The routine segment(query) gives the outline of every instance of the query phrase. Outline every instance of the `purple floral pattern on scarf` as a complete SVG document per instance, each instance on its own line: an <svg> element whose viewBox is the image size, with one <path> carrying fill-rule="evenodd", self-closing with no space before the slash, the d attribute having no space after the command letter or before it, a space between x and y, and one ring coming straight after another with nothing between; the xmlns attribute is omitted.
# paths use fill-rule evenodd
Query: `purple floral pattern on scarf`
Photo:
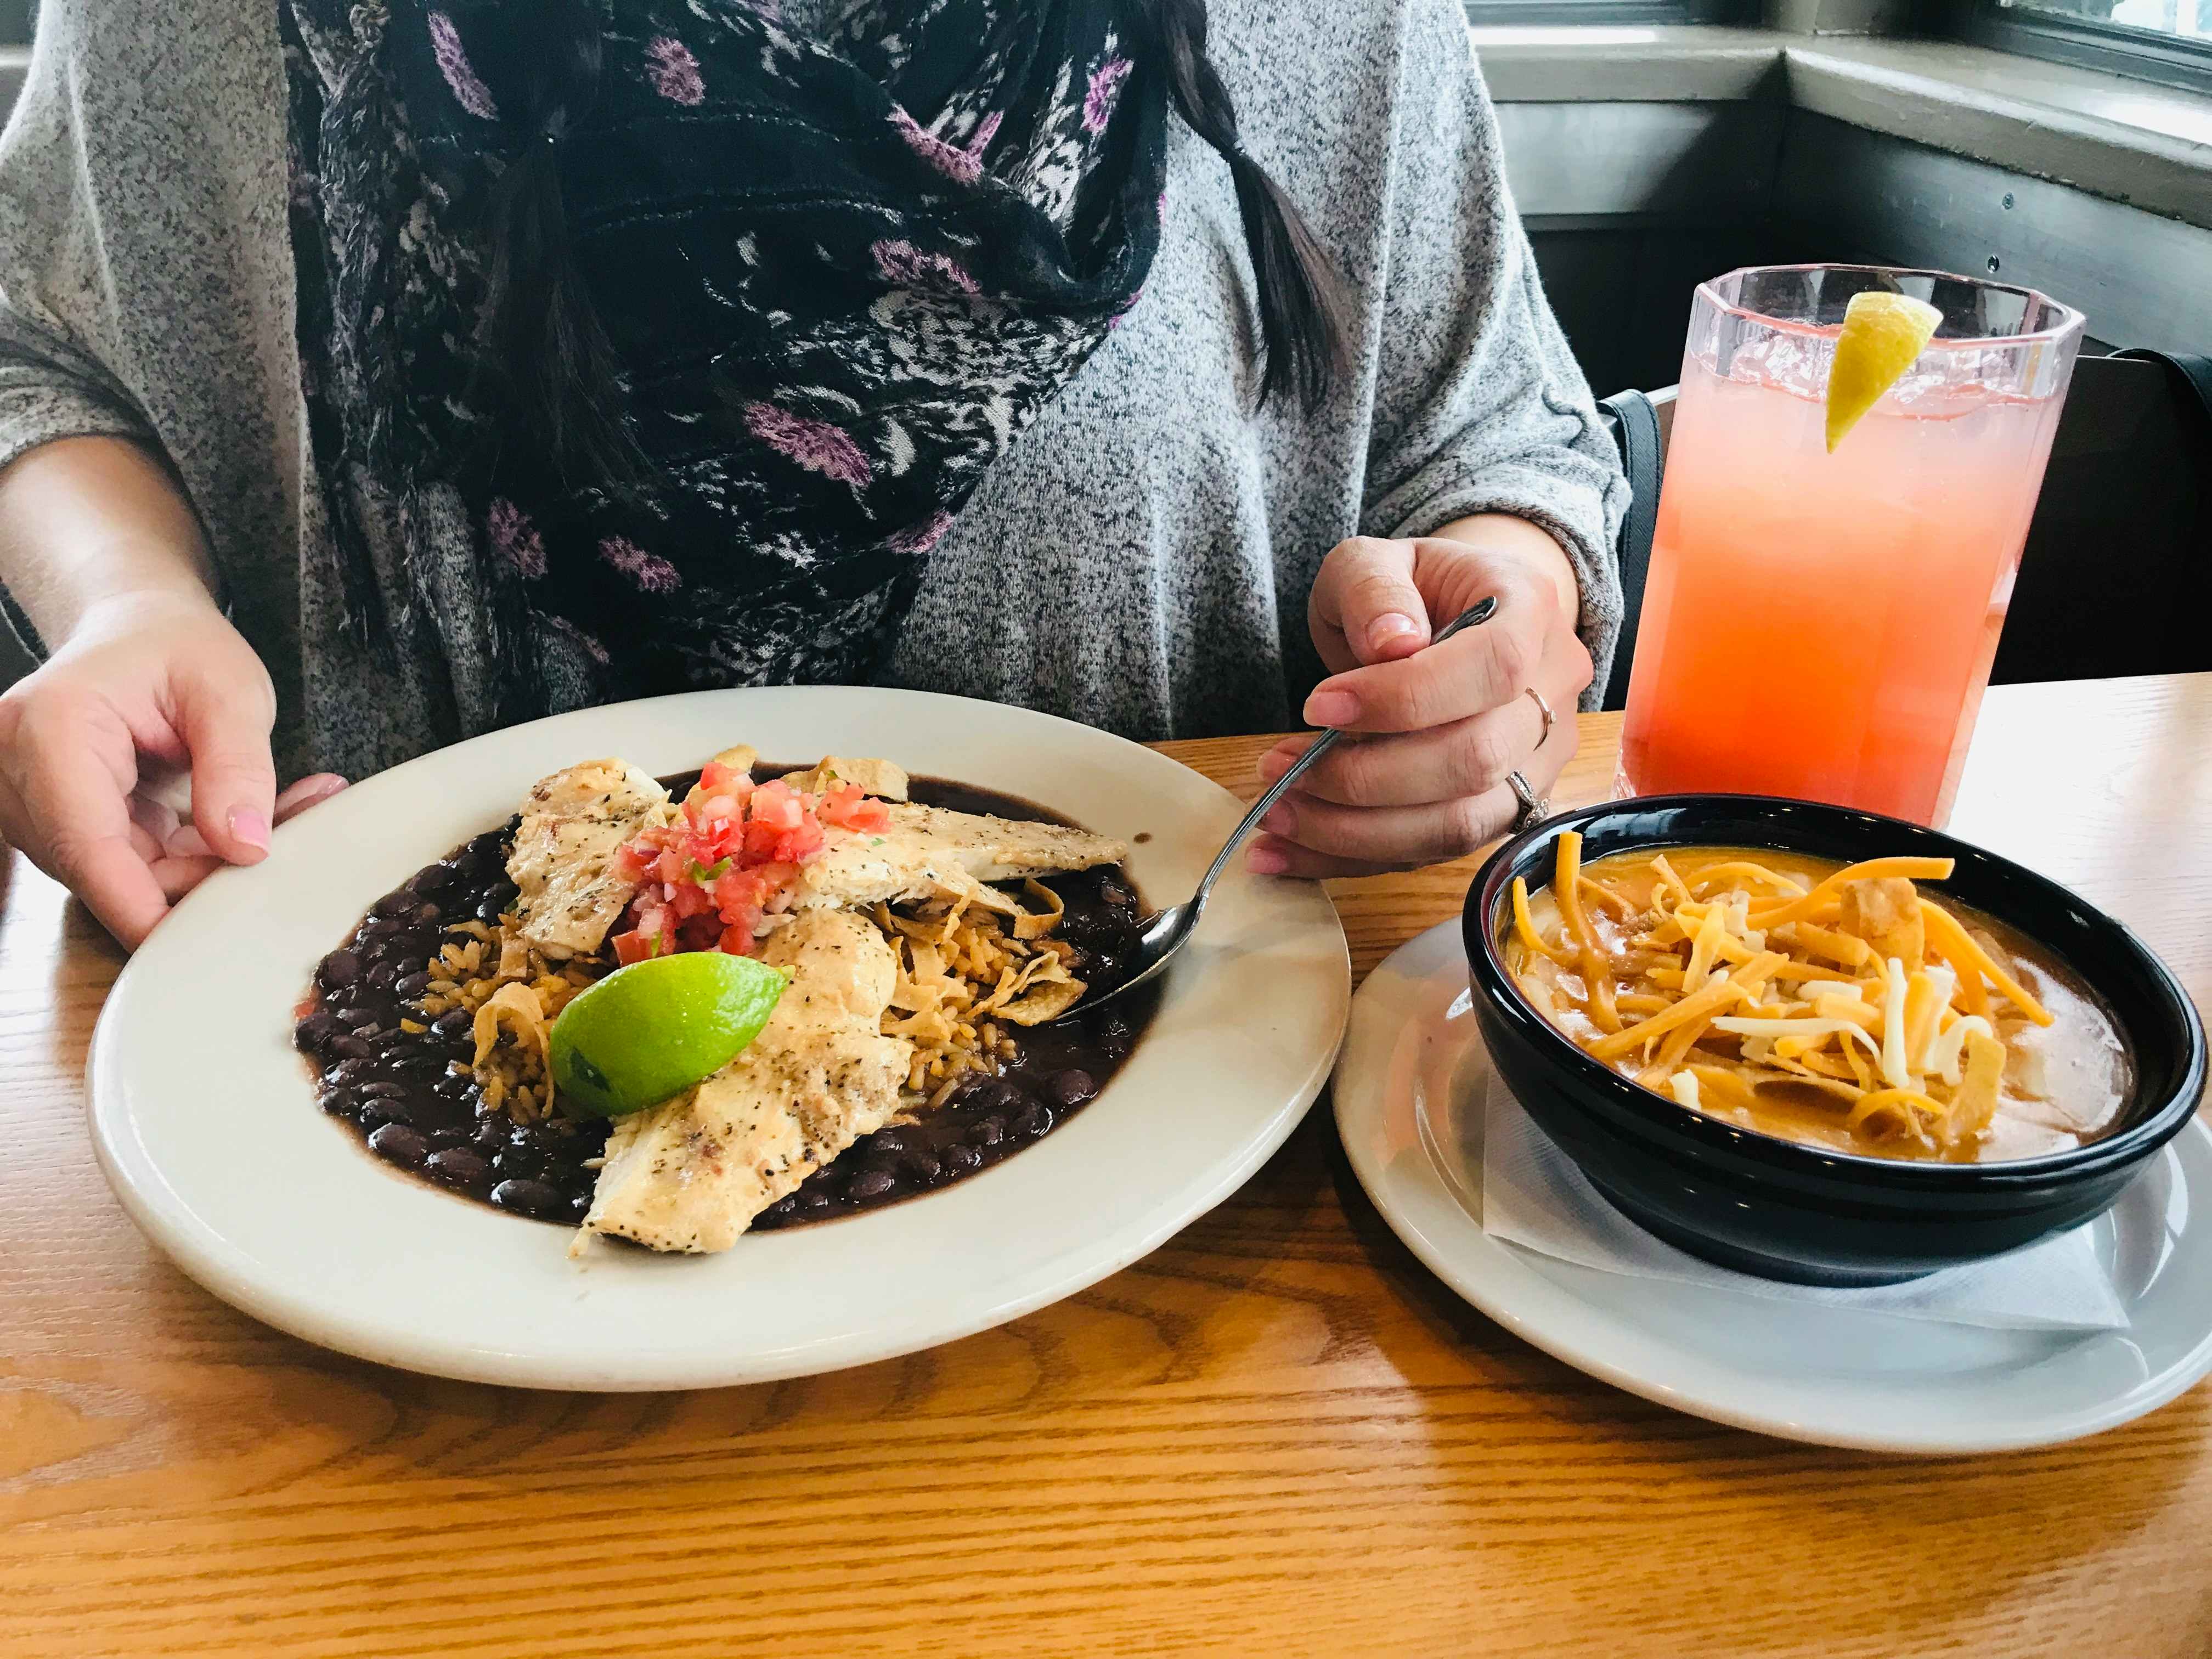
<svg viewBox="0 0 2212 1659"><path fill-rule="evenodd" d="M1099 66L1091 76L1084 106L1083 123L1085 129L1095 136L1105 131L1119 98L1121 85L1134 67L1130 58L1117 55Z"/></svg>
<svg viewBox="0 0 2212 1659"><path fill-rule="evenodd" d="M872 478L873 470L866 456L848 434L832 423L799 416L768 403L753 403L744 411L745 425L753 435L802 466L857 489L864 488Z"/></svg>
<svg viewBox="0 0 2212 1659"><path fill-rule="evenodd" d="M950 513L940 510L927 520L891 538L888 544L893 550L911 555L927 554L951 528L953 519Z"/></svg>
<svg viewBox="0 0 2212 1659"><path fill-rule="evenodd" d="M494 552L507 567L526 580L542 579L546 568L546 552L543 538L528 517L512 501L500 497L490 503L486 518L487 532Z"/></svg>
<svg viewBox="0 0 2212 1659"><path fill-rule="evenodd" d="M641 548L628 538L618 535L604 538L599 544L599 556L606 563L629 577L642 592L663 595L682 586L682 576L670 562Z"/></svg>
<svg viewBox="0 0 2212 1659"><path fill-rule="evenodd" d="M679 105L695 106L704 101L705 89L697 59L682 42L665 35L652 41L646 49L648 77L659 94Z"/></svg>
<svg viewBox="0 0 2212 1659"><path fill-rule="evenodd" d="M883 280L896 285L912 287L949 286L973 297L981 294L978 283L968 270L948 255L919 249L908 241L895 240L877 240L872 250Z"/></svg>
<svg viewBox="0 0 2212 1659"><path fill-rule="evenodd" d="M998 131L1001 118L996 112L984 118L966 148L956 146L924 130L906 110L894 109L890 119L911 149L947 176L962 184L974 184L981 177L982 153Z"/></svg>
<svg viewBox="0 0 2212 1659"><path fill-rule="evenodd" d="M428 13L428 26L436 64L459 104L471 115L488 121L498 119L498 108L488 87L475 72L465 54L458 31L451 17L441 10Z"/></svg>

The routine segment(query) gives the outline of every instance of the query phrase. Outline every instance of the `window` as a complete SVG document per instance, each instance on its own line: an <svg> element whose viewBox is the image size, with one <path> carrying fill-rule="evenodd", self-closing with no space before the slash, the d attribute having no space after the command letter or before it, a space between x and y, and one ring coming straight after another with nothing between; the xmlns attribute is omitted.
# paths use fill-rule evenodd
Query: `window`
<svg viewBox="0 0 2212 1659"><path fill-rule="evenodd" d="M1962 0L1958 15L1964 38L1979 44L2197 90L2212 91L2212 0Z"/></svg>
<svg viewBox="0 0 2212 1659"><path fill-rule="evenodd" d="M31 40L36 0L0 0L0 47L26 46Z"/></svg>

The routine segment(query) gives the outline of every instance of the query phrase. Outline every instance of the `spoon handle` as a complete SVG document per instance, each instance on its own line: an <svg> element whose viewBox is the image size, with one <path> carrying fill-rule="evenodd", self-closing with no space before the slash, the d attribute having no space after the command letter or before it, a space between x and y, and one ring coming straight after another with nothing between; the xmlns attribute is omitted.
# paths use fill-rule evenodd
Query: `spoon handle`
<svg viewBox="0 0 2212 1659"><path fill-rule="evenodd" d="M1229 838L1200 883L1191 902L1194 922L1236 849L1245 841L1264 817L1298 780L1346 734L1340 729L1325 730L1276 782L1261 795ZM1498 602L1495 596L1486 596L1433 636L1430 649L1466 629L1484 623L1493 614Z"/></svg>

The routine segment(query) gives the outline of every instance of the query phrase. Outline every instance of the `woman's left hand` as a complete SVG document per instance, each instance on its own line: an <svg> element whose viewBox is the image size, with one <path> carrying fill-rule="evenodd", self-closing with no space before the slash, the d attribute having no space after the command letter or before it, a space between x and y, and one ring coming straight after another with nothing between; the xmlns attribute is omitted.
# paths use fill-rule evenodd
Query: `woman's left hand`
<svg viewBox="0 0 2212 1659"><path fill-rule="evenodd" d="M1310 631L1331 676L1316 687L1303 711L1307 722L1360 734L1322 759L1269 814L1247 860L1258 873L1315 877L1370 874L1443 861L1468 854L1505 832L1520 808L1506 775L1516 769L1540 796L1547 795L1576 748L1575 708L1594 674L1590 656L1576 633L1579 592L1566 556L1547 532L1519 518L1488 514L1449 526L1438 535L1406 541L1360 538L1340 544L1325 560L1309 602ZM1493 594L1498 605L1490 619L1429 650L1431 631ZM1304 734L1279 744L1259 763L1263 787L1276 781L1315 738ZM1530 688L1539 692L1557 716L1548 734Z"/></svg>

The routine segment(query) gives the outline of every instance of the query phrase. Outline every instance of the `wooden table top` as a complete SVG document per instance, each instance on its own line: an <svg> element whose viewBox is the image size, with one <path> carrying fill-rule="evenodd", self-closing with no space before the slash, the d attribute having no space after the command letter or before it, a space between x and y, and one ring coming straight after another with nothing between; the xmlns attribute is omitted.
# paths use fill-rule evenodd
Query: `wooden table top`
<svg viewBox="0 0 2212 1659"><path fill-rule="evenodd" d="M1903 1461L1775 1442L1680 1415L1599 1384L1509 1336L1444 1291L1391 1235L1352 1178L1323 1109L1234 1198L1144 1261L1065 1304L938 1351L817 1379L683 1395L583 1397L434 1381L332 1355L256 1324L184 1279L127 1223L98 1175L82 1121L82 1066L93 1023L120 959L82 911L15 860L0 918L0 1655L64 1657L238 1655L683 1659L751 1650L810 1655L1652 1656L2111 1655L2118 1659L2203 1659L2212 1643L2212 1391L2201 1387L2138 1423L2073 1447L1970 1460ZM1998 690L1990 695L1954 828L2074 885L2137 927L2212 1007L2212 676ZM1336 887L1357 972L1456 908L1473 862ZM1589 716L1561 802L1596 799L1610 783L1618 719ZM1168 744L1169 751L1247 794L1262 738Z"/></svg>

